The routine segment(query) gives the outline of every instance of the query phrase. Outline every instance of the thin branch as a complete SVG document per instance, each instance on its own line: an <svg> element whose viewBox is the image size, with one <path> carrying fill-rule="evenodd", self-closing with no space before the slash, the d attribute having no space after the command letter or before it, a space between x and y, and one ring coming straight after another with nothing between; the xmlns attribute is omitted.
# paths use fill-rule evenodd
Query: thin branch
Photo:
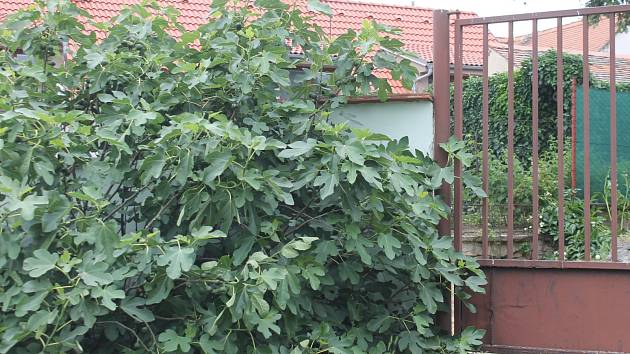
<svg viewBox="0 0 630 354"><path fill-rule="evenodd" d="M116 213L121 209L126 206L129 202L136 198L137 195L141 192L146 189L151 185L149 184L139 189L130 197L122 203L119 205L107 215L104 219L105 222L109 219Z"/></svg>
<svg viewBox="0 0 630 354"><path fill-rule="evenodd" d="M334 212L340 211L343 209L337 208L339 209L334 209L314 217L309 217L309 219L305 221L301 224L286 233L285 236L291 235L304 226L308 224L313 221L314 221Z"/></svg>
<svg viewBox="0 0 630 354"><path fill-rule="evenodd" d="M103 145L101 148L101 152L99 160L102 161L104 160L107 153L109 149L109 144L107 144L104 140Z"/></svg>
<svg viewBox="0 0 630 354"><path fill-rule="evenodd" d="M151 346L152 347L157 347L158 343L157 339L154 332L153 331L149 324L145 321L143 321L143 322L151 335L153 342Z"/></svg>
<svg viewBox="0 0 630 354"><path fill-rule="evenodd" d="M146 345L135 331L129 327L118 321L98 321L95 323L102 324L115 324L127 330L133 334L136 338L138 341L147 352L153 352Z"/></svg>
<svg viewBox="0 0 630 354"><path fill-rule="evenodd" d="M405 285L406 286L401 287L398 291L391 296L390 299L395 299L396 297L397 296L404 291L409 289L409 288L412 283L410 282Z"/></svg>
<svg viewBox="0 0 630 354"><path fill-rule="evenodd" d="M181 190L175 194L163 205L155 216L149 221L145 227L146 229L150 229L152 225L164 211L172 202L173 200L181 194Z"/></svg>
<svg viewBox="0 0 630 354"><path fill-rule="evenodd" d="M119 191L123 185L122 181L113 192L110 196L110 193L114 185L114 183L112 183L105 194L105 196L108 202L112 200L113 198ZM137 151L132 158L132 161L130 162L130 166L132 166L132 169L136 169L135 168L134 164L136 163L140 155Z"/></svg>
<svg viewBox="0 0 630 354"><path fill-rule="evenodd" d="M293 218L297 220L299 217L303 215L307 208L309 208L312 203L315 199L316 198L312 198L302 209L298 211L298 212ZM287 224L282 231L282 234L286 233L289 228L289 224ZM291 210L293 210L292 207Z"/></svg>

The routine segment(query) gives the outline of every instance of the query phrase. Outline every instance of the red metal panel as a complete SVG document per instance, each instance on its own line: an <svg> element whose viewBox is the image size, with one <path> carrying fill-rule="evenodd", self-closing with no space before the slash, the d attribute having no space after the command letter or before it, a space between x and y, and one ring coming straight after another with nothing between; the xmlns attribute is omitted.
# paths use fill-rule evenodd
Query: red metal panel
<svg viewBox="0 0 630 354"><path fill-rule="evenodd" d="M609 42L610 60L610 128L611 134L610 138L611 156L611 236L611 245L612 261L618 261L618 248L617 244L618 222L617 169L617 135L616 112L616 45L615 41L616 33L616 27L615 14L610 14Z"/></svg>
<svg viewBox="0 0 630 354"><path fill-rule="evenodd" d="M514 186L514 104L514 45L513 22L509 22L508 39L508 129L507 133L508 145L508 173L507 190L508 196L507 235L507 258L510 259L513 257L514 207L514 196L513 192Z"/></svg>
<svg viewBox="0 0 630 354"><path fill-rule="evenodd" d="M459 140L463 140L463 42L463 28L460 26L455 26L454 51L454 74L455 78L454 87L455 94L454 98L455 122L455 137ZM462 175L462 166L461 162L457 160L455 164L454 201L454 244L456 251L461 251L462 247L463 216Z"/></svg>
<svg viewBox="0 0 630 354"><path fill-rule="evenodd" d="M583 131L584 151L584 219L585 247L585 260L590 260L591 221L590 208L590 123L589 110L590 92L589 88L590 84L589 80L590 74L589 64L588 60L589 56L588 44L589 40L589 29L588 16L583 16L583 77L583 123L584 127Z"/></svg>
<svg viewBox="0 0 630 354"><path fill-rule="evenodd" d="M561 349L575 353L580 351L593 352L597 351L622 352L630 352L630 335L628 329L627 320L630 316L630 272L622 270L590 269L540 269L485 267L484 270L488 276L487 295L477 295L472 299L478 310L477 314L464 312L463 325L473 325L488 330L485 340L486 344L494 346L545 348L545 352L551 349Z"/></svg>
<svg viewBox="0 0 630 354"><path fill-rule="evenodd" d="M528 347L511 346L495 345L485 345L481 347L484 350L492 353L509 354L594 354L594 352L590 350L575 350L553 349L546 348ZM596 354L619 354L619 352L597 351Z"/></svg>
<svg viewBox="0 0 630 354"><path fill-rule="evenodd" d="M533 132L532 151L532 178L533 182L532 189L532 248L531 259L538 259L539 245L538 247L539 229L539 150L538 132L539 128L539 90L538 39L538 21L533 19L532 24L532 113L532 128Z"/></svg>
<svg viewBox="0 0 630 354"><path fill-rule="evenodd" d="M482 142L482 172L483 190L487 192L489 189L489 106L489 95L488 50L488 26L487 24L483 26L483 101L482 124L483 135ZM488 198L484 198L482 201L482 258L488 258L489 206Z"/></svg>
<svg viewBox="0 0 630 354"><path fill-rule="evenodd" d="M626 352L630 351L630 335L626 326L630 313L630 272L615 270L563 269L529 269L484 267L485 274L490 274L487 288L488 296L475 296L474 301L478 306L478 314L464 313L464 324L488 329L491 335L485 338L486 344L569 350Z"/></svg>
<svg viewBox="0 0 630 354"><path fill-rule="evenodd" d="M557 182L558 186L558 227L559 259L563 260L565 258L564 253L564 163L563 165L564 141L564 79L563 56L563 35L562 18L557 18L557 89L556 93L557 101L557 148L558 170Z"/></svg>

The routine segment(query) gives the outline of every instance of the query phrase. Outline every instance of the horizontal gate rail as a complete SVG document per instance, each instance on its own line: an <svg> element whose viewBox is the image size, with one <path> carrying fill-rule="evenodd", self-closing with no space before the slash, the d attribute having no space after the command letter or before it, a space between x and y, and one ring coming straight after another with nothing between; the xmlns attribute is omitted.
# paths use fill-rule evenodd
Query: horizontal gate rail
<svg viewBox="0 0 630 354"><path fill-rule="evenodd" d="M483 267L506 268L519 268L542 269L597 269L620 270L630 270L630 263L600 262L572 261L539 260L520 260L514 259L510 260L504 259L481 259L477 261Z"/></svg>
<svg viewBox="0 0 630 354"><path fill-rule="evenodd" d="M468 18L456 20L456 26L462 26L488 24L506 23L512 21L514 22L519 21L535 20L571 17L594 15L601 15L621 13L630 11L630 5L614 5L616 6L597 7L555 11L530 13L513 15L509 15L486 17Z"/></svg>

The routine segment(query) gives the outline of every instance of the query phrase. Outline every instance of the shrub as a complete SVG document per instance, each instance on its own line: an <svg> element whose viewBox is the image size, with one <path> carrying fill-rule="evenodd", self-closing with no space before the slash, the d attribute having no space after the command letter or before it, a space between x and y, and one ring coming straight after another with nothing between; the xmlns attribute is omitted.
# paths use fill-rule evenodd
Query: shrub
<svg viewBox="0 0 630 354"><path fill-rule="evenodd" d="M564 258L567 260L579 260L584 259L585 245L584 231L585 227L584 208L584 201L576 196L577 192L573 190L567 190L565 193L564 206L564 229L565 245ZM610 232L606 219L597 208L593 208L591 212L591 241L590 250L592 258L596 260L604 260L608 259L610 252ZM558 204L557 197L546 194L541 198L540 227L540 234L549 238L557 250L559 238L558 233L559 228L558 221ZM549 258L558 258L558 250L551 255L545 255Z"/></svg>
<svg viewBox="0 0 630 354"><path fill-rule="evenodd" d="M445 310L451 283L457 296L465 300L469 291L483 291L485 280L476 262L454 251L449 238L438 235L437 224L449 211L434 191L443 181L453 182L453 158L467 159L460 141L444 145L451 155L450 165L442 169L429 159L409 151L407 142L327 122L329 112L349 97L376 89L383 97L390 89L386 81L373 76L373 70L391 68L395 77L413 78L409 64L375 48L399 49L401 43L390 38L393 30L367 22L359 34L351 31L329 42L321 30L279 0L260 0L262 8L230 10L216 2L209 23L190 33L177 23L175 11L148 3L127 8L109 24L94 24L108 33L100 42L76 21L89 16L68 2L38 3L2 24L0 44L4 51L0 64L0 179L0 353L58 352L121 353L169 352L244 353L467 352L484 333L470 328L455 338L439 330L434 319ZM55 65L50 59L60 57L61 42L76 50L67 62ZM286 39L303 50L303 56L292 56ZM20 62L12 56L19 48L28 58ZM336 67L327 77L320 71L328 63ZM465 179L466 184L478 191L475 178ZM298 73L298 63L308 67ZM179 41L170 35L179 31Z"/></svg>
<svg viewBox="0 0 630 354"><path fill-rule="evenodd" d="M490 222L495 225L507 225L507 211L508 180L507 151L503 150L499 157L489 155L488 171L488 197L490 209ZM514 213L514 224L519 227L531 225L533 172L531 163L524 163L515 158L513 163L514 169L513 192L515 208ZM547 150L539 153L539 195L557 196L557 180L558 168L557 149L555 143L551 143ZM479 223L481 219L480 212L481 199L470 190L465 193L465 203L473 213L468 218L471 223ZM563 158L564 168L564 180L565 186L570 186L570 158L571 148L570 143L565 142ZM481 152L477 152L474 166L470 168L477 175L481 175ZM478 150L474 146L470 150Z"/></svg>

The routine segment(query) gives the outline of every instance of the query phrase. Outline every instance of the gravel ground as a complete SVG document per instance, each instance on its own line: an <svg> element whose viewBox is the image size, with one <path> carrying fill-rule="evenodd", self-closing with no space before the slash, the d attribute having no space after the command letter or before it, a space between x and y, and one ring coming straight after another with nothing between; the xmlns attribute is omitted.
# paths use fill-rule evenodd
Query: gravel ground
<svg viewBox="0 0 630 354"><path fill-rule="evenodd" d="M620 238L618 241L618 256L619 262L626 263L630 263L630 239L624 238Z"/></svg>

